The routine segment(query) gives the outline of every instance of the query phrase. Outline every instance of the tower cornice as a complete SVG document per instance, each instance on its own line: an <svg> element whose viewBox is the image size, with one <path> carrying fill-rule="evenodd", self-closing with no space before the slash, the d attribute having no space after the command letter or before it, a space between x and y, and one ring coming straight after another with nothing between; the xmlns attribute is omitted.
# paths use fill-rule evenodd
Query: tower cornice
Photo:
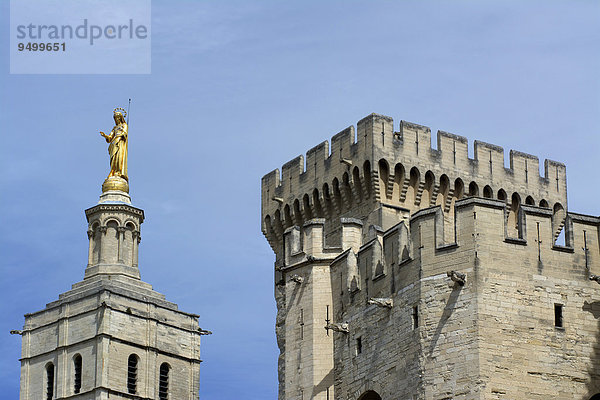
<svg viewBox="0 0 600 400"><path fill-rule="evenodd" d="M140 218L140 223L142 223L144 219L144 210L125 204L98 204L94 206L85 210L85 214L88 222L90 222L90 216L98 212L126 212L134 214Z"/></svg>

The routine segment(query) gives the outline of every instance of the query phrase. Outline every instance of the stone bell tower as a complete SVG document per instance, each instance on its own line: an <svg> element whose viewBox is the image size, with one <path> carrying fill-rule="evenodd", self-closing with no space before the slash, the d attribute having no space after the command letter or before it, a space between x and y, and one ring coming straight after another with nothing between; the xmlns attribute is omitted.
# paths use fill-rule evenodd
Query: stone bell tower
<svg viewBox="0 0 600 400"><path fill-rule="evenodd" d="M131 204L126 172L127 142L127 125L115 110L116 125L110 135L104 135L110 144L111 173L102 186L103 192L98 203L85 211L88 224L89 252L83 280L72 285L72 289L60 295L58 300L48 303L43 310L25 315L25 323L22 332L22 348L20 394L20 400L83 399L199 399L200 336L209 332L198 328L198 315L179 311L177 305L166 300L164 295L153 290L151 285L142 281L138 267L138 248L141 238L140 232L145 213Z"/></svg>

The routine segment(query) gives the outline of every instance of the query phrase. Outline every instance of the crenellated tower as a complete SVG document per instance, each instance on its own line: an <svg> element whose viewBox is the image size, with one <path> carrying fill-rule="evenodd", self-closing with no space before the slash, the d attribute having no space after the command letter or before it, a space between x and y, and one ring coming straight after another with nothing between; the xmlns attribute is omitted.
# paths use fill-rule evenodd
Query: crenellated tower
<svg viewBox="0 0 600 400"><path fill-rule="evenodd" d="M262 178L262 231L275 253L275 296L278 308L276 330L279 349L279 399L443 399L560 398L589 398L600 391L600 354L593 349L600 345L600 285L599 218L567 212L566 167L561 163L545 159L543 175L537 157L511 149L508 169L505 165L503 148L475 140L473 158L469 158L466 138L438 130L436 150L431 147L431 131L427 127L401 121L397 132L391 117L372 114L332 137L331 144L324 142ZM564 242L556 241L562 232Z"/></svg>
<svg viewBox="0 0 600 400"><path fill-rule="evenodd" d="M48 303L44 309L26 315L23 330L14 332L22 335L20 400L83 399L199 399L200 335L210 333L199 328L197 315L180 311L176 304L168 301L149 284L141 280L138 265L138 255L144 211L131 205L126 167L126 135L118 140L125 140L125 148L108 147L111 158L111 176L104 182L99 202L85 211L88 224L89 252L83 280L72 285L72 289L59 295L58 300ZM115 132L121 118L115 113ZM105 135L109 142L115 140L115 134Z"/></svg>

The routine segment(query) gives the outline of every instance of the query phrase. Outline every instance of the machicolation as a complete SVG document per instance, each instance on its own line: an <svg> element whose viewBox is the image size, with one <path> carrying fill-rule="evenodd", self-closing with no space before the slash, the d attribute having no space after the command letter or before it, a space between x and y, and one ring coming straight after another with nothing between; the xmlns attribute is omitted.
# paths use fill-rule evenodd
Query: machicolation
<svg viewBox="0 0 600 400"><path fill-rule="evenodd" d="M510 168L505 168L503 147L474 141L474 159L468 158L467 138L442 131L437 132L437 150L431 147L431 129L401 120L398 133L394 131L392 118L372 113L358 122L356 132L352 125L331 138L331 154L327 140L307 151L306 159L301 155L283 165L281 172L277 169L262 177L262 230L274 250L280 245L284 230L314 218L325 218L335 220L361 209L361 204L379 202L391 209L405 214L440 204L445 213L450 213L455 200L470 196L502 200L509 205L515 215L519 204L533 205L554 210L557 214L554 232L556 238L561 232L567 208L566 168L564 164L549 159L544 162L544 176L539 176L539 162L538 157L514 150L510 150Z"/></svg>

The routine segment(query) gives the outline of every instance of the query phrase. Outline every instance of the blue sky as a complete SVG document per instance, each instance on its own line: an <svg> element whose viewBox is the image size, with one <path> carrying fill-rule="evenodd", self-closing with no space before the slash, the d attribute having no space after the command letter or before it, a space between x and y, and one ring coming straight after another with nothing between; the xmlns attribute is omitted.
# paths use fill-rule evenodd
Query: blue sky
<svg viewBox="0 0 600 400"><path fill-rule="evenodd" d="M273 255L260 230L260 177L374 111L394 117L396 129L402 119L469 137L471 157L474 139L504 146L507 160L510 148L548 158L567 164L569 211L597 215L600 90L600 3L591 1L487 1L483 2L377 1L276 2L272 1L152 1L152 73L148 75L9 75L9 2L0 2L0 88L0 118L4 140L0 149L0 275L2 279L0 334L0 399L18 398L20 337L7 335L9 330L22 328L24 313L37 311L82 279L88 254L84 210L96 203L109 166L105 143L97 132L112 128L112 109L132 99L129 154L129 173L133 203L146 211L140 250L140 268L143 279L186 311L201 314L200 326L215 333L202 339L201 399L264 399L277 397L277 350L274 333Z"/></svg>

